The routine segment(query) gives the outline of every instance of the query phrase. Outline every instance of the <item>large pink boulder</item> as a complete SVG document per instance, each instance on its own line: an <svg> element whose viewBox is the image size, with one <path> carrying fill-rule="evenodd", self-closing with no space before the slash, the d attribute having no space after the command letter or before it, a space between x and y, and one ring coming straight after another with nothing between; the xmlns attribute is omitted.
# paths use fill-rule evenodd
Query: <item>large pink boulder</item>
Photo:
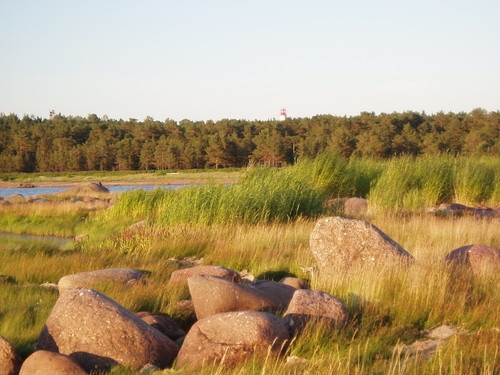
<svg viewBox="0 0 500 375"><path fill-rule="evenodd" d="M223 278L206 275L196 275L188 279L188 284L196 315L198 319L202 319L212 315L224 312L237 311L272 311L285 310L295 290L294 288L283 284L272 282L264 282L249 286L236 283Z"/></svg>
<svg viewBox="0 0 500 375"><path fill-rule="evenodd" d="M137 370L150 363L162 368L171 364L175 358L179 348L174 342L157 330L151 327L133 313L109 298L98 292L90 289L69 289L61 294L48 318L40 336L37 348L43 350L55 351L69 356L74 359L86 370L100 369L105 370L117 364L129 365Z"/></svg>
<svg viewBox="0 0 500 375"><path fill-rule="evenodd" d="M264 358L269 354L279 354L286 344L289 337L287 330L279 318L268 313L249 311L242 312L232 312L217 314L201 320L195 323L185 338L176 363L177 368L186 367L195 368L214 364L228 366L233 366L251 358L255 355Z"/></svg>
<svg viewBox="0 0 500 375"><path fill-rule="evenodd" d="M346 271L354 267L383 269L385 267L410 263L414 258L397 243L375 226L365 221L338 217L327 217L319 220L311 233L310 242L311 251L316 260L321 274L327 276L333 276Z"/></svg>

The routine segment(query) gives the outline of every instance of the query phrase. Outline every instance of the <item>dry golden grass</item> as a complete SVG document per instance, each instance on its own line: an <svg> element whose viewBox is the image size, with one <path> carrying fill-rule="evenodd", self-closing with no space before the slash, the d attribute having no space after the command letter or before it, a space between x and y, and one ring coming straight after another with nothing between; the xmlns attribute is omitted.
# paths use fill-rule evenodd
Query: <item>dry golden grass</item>
<svg viewBox="0 0 500 375"><path fill-rule="evenodd" d="M433 374L437 373L494 374L498 372L499 322L500 293L498 280L493 277L467 278L453 278L442 261L443 256L457 247L475 243L499 247L498 221L468 217L445 219L429 216L413 216L404 218L393 216L376 216L367 218L400 244L415 257L415 264L409 268L362 270L352 270L327 281L315 275L311 287L325 291L345 300L352 320L346 329L331 333L319 327L313 327L294 341L289 353L307 359L306 363L289 367L281 360L254 361L230 370L219 367L208 367L196 373L205 374L348 374ZM7 251L0 253L0 273L15 277L17 284L0 290L0 297L10 305L0 304L0 332L15 344L24 354L28 354L55 299L53 293L21 285L55 281L67 274L103 268L127 267L149 271L148 284L126 289L111 285L99 286L104 293L133 311L147 310L184 319L176 307L176 302L187 297L187 290L169 288L168 280L177 265L167 262L169 257L180 258L188 256L204 257L204 263L225 266L239 271L246 269L256 276L279 276L286 273L307 278L312 276L301 269L315 264L309 248L309 236L316 222L304 219L288 223L261 225L176 226L170 227L148 226L118 233L102 241L91 238L67 252ZM409 357L400 353L401 346L423 338L419 331L442 323L454 324L468 330L470 334L452 339L441 347L432 359ZM115 368L112 373L134 373L128 368ZM18 315L32 315L29 321L21 324ZM186 325L190 318L179 321ZM176 374L190 373L176 370ZM174 372L166 369L165 374Z"/></svg>

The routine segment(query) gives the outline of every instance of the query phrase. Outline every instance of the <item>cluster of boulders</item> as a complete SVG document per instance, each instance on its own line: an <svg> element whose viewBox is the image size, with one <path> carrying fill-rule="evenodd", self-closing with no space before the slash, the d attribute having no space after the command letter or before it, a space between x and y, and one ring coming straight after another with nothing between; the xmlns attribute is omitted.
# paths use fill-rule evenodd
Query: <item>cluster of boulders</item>
<svg viewBox="0 0 500 375"><path fill-rule="evenodd" d="M2 374L70 373L83 374L96 369L106 370L118 364L131 366L135 369L160 369L170 366L193 369L212 364L232 366L256 356L265 357L283 355L294 336L301 334L308 324L320 323L324 329L340 329L348 323L349 316L344 301L323 291L307 289L306 280L288 277L279 282L268 280L252 280L231 269L209 265L196 265L174 271L169 282L170 288L188 288L192 300L186 306L193 309L197 319L187 333L167 316L143 312L135 314L96 290L105 284L112 283L129 287L146 282L142 272L129 269L110 269L85 272L62 277L57 285L60 295L40 335L36 351L22 363L10 344L0 338L0 368L6 368ZM317 262L319 275L328 278L357 267L383 269L387 267L409 267L414 261L413 257L378 228L367 222L339 217L327 217L318 221L311 235L310 242L311 250ZM492 272L498 272L500 263L500 249L471 244L446 255L446 260L452 264L470 268L474 273L483 272L487 265Z"/></svg>

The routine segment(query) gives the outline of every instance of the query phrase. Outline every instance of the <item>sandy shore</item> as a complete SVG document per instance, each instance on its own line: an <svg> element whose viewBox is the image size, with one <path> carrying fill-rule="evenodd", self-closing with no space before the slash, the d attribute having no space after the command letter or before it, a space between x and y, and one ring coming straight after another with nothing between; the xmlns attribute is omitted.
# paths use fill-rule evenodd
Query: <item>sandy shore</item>
<svg viewBox="0 0 500 375"><path fill-rule="evenodd" d="M103 186L121 186L144 185L174 185L197 184L202 184L211 182L220 183L232 183L236 182L236 178L230 178L226 179L158 179L144 180L112 181L104 181ZM90 183L91 181L81 182L70 182L59 181L55 182L37 182L33 183L34 187L67 187L84 186ZM10 182L0 181L0 188L15 188L20 187L21 182ZM98 181L92 181L95 182L100 182Z"/></svg>

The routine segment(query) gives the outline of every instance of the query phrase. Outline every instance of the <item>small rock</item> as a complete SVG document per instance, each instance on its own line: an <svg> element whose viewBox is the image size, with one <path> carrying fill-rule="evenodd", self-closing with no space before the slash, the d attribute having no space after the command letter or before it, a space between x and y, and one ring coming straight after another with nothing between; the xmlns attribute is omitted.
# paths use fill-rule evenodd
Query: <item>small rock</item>
<svg viewBox="0 0 500 375"><path fill-rule="evenodd" d="M429 330L425 330L421 333L427 338L432 339L437 339L442 340L447 339L458 334L461 334L466 332L465 330L459 327L451 325L441 325L441 326Z"/></svg>
<svg viewBox="0 0 500 375"><path fill-rule="evenodd" d="M239 272L241 279L240 283L244 284L245 285L252 285L255 281L256 279L254 275L252 274L247 270L244 270Z"/></svg>
<svg viewBox="0 0 500 375"><path fill-rule="evenodd" d="M173 320L166 316L160 315L155 315L149 312L139 312L135 314L152 327L158 330L168 337L173 341L174 341L186 335L186 334Z"/></svg>
<svg viewBox="0 0 500 375"><path fill-rule="evenodd" d="M39 350L30 355L24 362L21 368L19 375L46 375L51 374L56 375L60 374L87 375L87 372L76 362L68 356L51 351Z"/></svg>
<svg viewBox="0 0 500 375"><path fill-rule="evenodd" d="M180 269L173 272L170 279L170 284L181 285L187 285L188 278L197 275L201 274L221 277L235 282L240 282L241 278L238 272L232 270L224 267L215 266L211 265L204 265L202 266L198 266L187 268Z"/></svg>
<svg viewBox="0 0 500 375"><path fill-rule="evenodd" d="M152 364L147 364L138 372L141 374L145 374L147 375L152 374L158 371L160 371L162 370L158 367Z"/></svg>
<svg viewBox="0 0 500 375"><path fill-rule="evenodd" d="M175 308L177 313L182 316L186 316L191 314L194 313L194 306L192 301L190 300L181 300L176 303Z"/></svg>
<svg viewBox="0 0 500 375"><path fill-rule="evenodd" d="M4 202L7 202L12 204L17 203L22 203L26 202L26 198L23 195L19 194L13 194L4 200Z"/></svg>
<svg viewBox="0 0 500 375"><path fill-rule="evenodd" d="M498 275L500 272L500 249L482 245L475 244L461 247L452 251L445 256L445 261L448 262L457 272L470 270L475 275Z"/></svg>
<svg viewBox="0 0 500 375"><path fill-rule="evenodd" d="M83 242L89 239L89 234L80 234L76 236L75 235L74 240L76 242Z"/></svg>
<svg viewBox="0 0 500 375"><path fill-rule="evenodd" d="M286 277L282 279L279 282L284 284L295 288L296 289L308 289L308 284L307 280L300 278L290 277Z"/></svg>
<svg viewBox="0 0 500 375"><path fill-rule="evenodd" d="M73 288L91 288L100 283L114 283L126 286L129 281L134 280L139 280L144 276L142 272L135 270L124 268L118 268L114 269L105 269L79 273L65 276L60 279L58 283L58 286L60 293Z"/></svg>
<svg viewBox="0 0 500 375"><path fill-rule="evenodd" d="M185 257L180 259L170 258L165 261L166 266L167 265L171 264L175 264L182 268L194 267L199 265L203 262L204 258L199 259L194 256L190 256L192 257Z"/></svg>
<svg viewBox="0 0 500 375"><path fill-rule="evenodd" d="M365 198L351 197L349 198L342 198L332 199L327 202L327 206L331 208L331 207L335 208L340 209L343 214L349 216L355 217L359 217L365 215L367 211L368 207L368 202Z"/></svg>
<svg viewBox="0 0 500 375"><path fill-rule="evenodd" d="M343 326L347 323L348 317L348 313L343 301L331 295L324 292L304 289L297 289L295 292L283 317L284 324L288 329L291 336L301 331L308 322L313 321L320 321L332 328L338 328Z"/></svg>

